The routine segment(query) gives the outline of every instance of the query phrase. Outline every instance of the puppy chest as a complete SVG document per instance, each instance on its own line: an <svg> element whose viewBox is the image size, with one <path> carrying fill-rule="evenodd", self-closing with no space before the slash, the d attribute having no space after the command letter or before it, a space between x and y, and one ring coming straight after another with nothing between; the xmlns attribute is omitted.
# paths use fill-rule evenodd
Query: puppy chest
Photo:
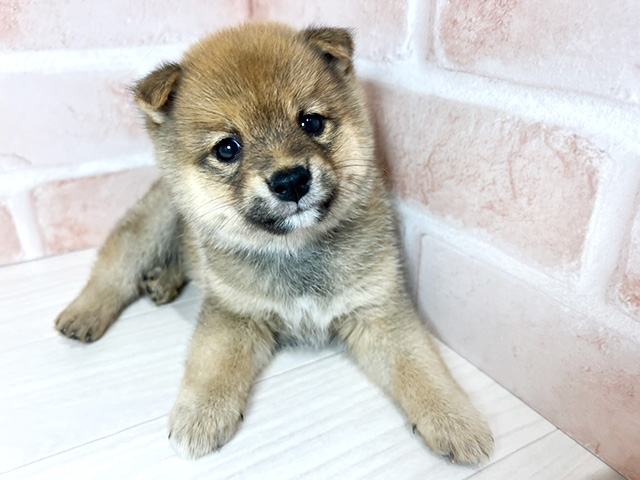
<svg viewBox="0 0 640 480"><path fill-rule="evenodd" d="M304 251L294 255L280 256L255 252L233 257L223 265L220 257L211 258L208 285L214 295L224 301L228 308L238 313L258 319L265 319L276 316L283 335L291 337L297 342L307 337L324 336L328 337L329 328L334 318L343 314L348 307L345 302L347 286L344 280L344 272L330 261L331 255L330 251L325 250L317 252Z"/></svg>
<svg viewBox="0 0 640 480"><path fill-rule="evenodd" d="M312 297L299 297L289 302L274 306L273 310L282 322L278 334L282 343L299 343L315 345L321 345L326 343L330 336L330 327L333 320L342 313L337 303Z"/></svg>
<svg viewBox="0 0 640 480"><path fill-rule="evenodd" d="M331 304L328 304L312 297L299 297L290 302L280 306L279 311L276 312L289 327L296 329L306 326L312 327L323 330L328 328L335 315L335 311Z"/></svg>

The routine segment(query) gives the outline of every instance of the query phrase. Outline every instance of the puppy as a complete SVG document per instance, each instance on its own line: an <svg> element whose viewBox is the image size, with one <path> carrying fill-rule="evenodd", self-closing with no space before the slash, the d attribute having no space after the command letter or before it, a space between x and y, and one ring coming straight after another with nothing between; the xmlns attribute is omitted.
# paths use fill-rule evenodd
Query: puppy
<svg viewBox="0 0 640 480"><path fill-rule="evenodd" d="M399 404L416 431L433 450L458 462L478 464L488 459L494 444L487 424L451 376L414 309L405 288L391 205L373 154L372 131L352 64L353 45L351 35L343 29L315 28L297 31L279 24L250 24L214 34L193 46L179 64L165 64L138 83L134 91L154 147L161 178L118 224L101 250L86 287L56 321L56 327L64 336L87 343L99 339L127 305L146 292L158 305L172 300L187 280L197 281L205 295L178 397L169 417L170 441L182 456L196 458L221 448L236 432L254 379L281 346L289 344L323 345L331 341L341 342L366 374Z"/></svg>

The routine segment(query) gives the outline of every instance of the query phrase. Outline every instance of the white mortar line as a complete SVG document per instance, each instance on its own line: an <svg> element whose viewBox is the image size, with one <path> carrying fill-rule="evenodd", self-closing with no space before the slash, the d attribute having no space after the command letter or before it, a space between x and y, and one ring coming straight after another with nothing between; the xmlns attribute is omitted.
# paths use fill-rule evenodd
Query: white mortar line
<svg viewBox="0 0 640 480"><path fill-rule="evenodd" d="M436 26L441 25L442 1L434 0L430 3L433 9L433 21L432 30L430 33L430 37L435 57L441 62L444 56L441 53L443 50L442 44Z"/></svg>
<svg viewBox="0 0 640 480"><path fill-rule="evenodd" d="M17 195L21 192L29 190L41 184L53 181L67 180L123 171L135 168L154 165L153 154L149 153L137 154L112 158L72 165L35 169L13 171L0 174L0 192L7 196Z"/></svg>
<svg viewBox="0 0 640 480"><path fill-rule="evenodd" d="M416 42L417 38L416 27L418 26L418 22L420 2L415 0L407 2L407 12L406 19L407 31L400 51L406 56L414 54L415 46L421 43Z"/></svg>
<svg viewBox="0 0 640 480"><path fill-rule="evenodd" d="M640 107L579 93L521 85L506 81L446 70L426 63L415 57L395 63L383 63L359 58L356 64L361 78L378 81L395 88L399 88L422 94L503 111L509 114L533 121L570 128L601 143L600 147L607 149L612 144L631 151L640 152Z"/></svg>
<svg viewBox="0 0 640 480"><path fill-rule="evenodd" d="M17 235L25 255L21 260L28 260L44 256L44 251L41 237L33 209L31 203L31 199L28 191L23 191L9 198L7 203L7 207L11 214L15 223Z"/></svg>
<svg viewBox="0 0 640 480"><path fill-rule="evenodd" d="M582 268L578 289L583 295L595 295L604 302L610 287L610 283L618 265L623 247L628 237L636 206L636 200L640 185L640 164L637 157L630 155L615 156L615 161L601 170L600 182L582 257Z"/></svg>
<svg viewBox="0 0 640 480"><path fill-rule="evenodd" d="M20 73L32 73L51 74L78 71L95 71L131 69L141 75L156 67L160 62L179 60L189 44L178 44L166 45L96 49L76 50L54 50L6 52L0 54L0 74Z"/></svg>

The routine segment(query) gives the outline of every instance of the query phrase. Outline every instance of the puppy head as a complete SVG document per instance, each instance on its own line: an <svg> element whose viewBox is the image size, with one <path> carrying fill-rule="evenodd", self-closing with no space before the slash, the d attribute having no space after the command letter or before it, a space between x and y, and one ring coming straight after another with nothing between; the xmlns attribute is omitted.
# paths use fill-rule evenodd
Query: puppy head
<svg viewBox="0 0 640 480"><path fill-rule="evenodd" d="M167 64L145 77L136 87L137 104L147 116L147 127L154 142L161 171L174 196L176 205L188 222L205 235L215 235L236 243L260 245L286 244L307 239L335 227L360 212L368 200L378 174L373 162L371 130L354 75L352 62L353 46L351 36L343 29L309 29L298 31L276 24L248 24L238 28L223 31L204 39L189 50L180 64Z"/></svg>

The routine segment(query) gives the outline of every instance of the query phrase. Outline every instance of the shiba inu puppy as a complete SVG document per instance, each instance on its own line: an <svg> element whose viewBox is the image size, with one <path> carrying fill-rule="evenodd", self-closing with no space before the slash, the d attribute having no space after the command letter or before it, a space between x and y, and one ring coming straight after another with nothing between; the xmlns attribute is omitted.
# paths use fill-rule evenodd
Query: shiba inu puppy
<svg viewBox="0 0 640 480"><path fill-rule="evenodd" d="M220 448L231 439L241 419L254 379L282 345L342 342L355 361L403 409L414 429L433 450L458 462L480 463L488 459L494 445L490 430L446 368L406 293L391 206L373 152L372 131L352 63L353 45L351 35L344 29L314 28L298 31L279 24L249 24L212 35L193 46L179 63L165 64L140 81L134 90L155 150L161 178L118 224L101 250L86 287L56 321L56 328L67 337L84 342L98 341L126 305L146 292L158 305L172 300L187 280L195 280L205 295L178 397L169 417L169 438L180 454L194 459Z"/></svg>

